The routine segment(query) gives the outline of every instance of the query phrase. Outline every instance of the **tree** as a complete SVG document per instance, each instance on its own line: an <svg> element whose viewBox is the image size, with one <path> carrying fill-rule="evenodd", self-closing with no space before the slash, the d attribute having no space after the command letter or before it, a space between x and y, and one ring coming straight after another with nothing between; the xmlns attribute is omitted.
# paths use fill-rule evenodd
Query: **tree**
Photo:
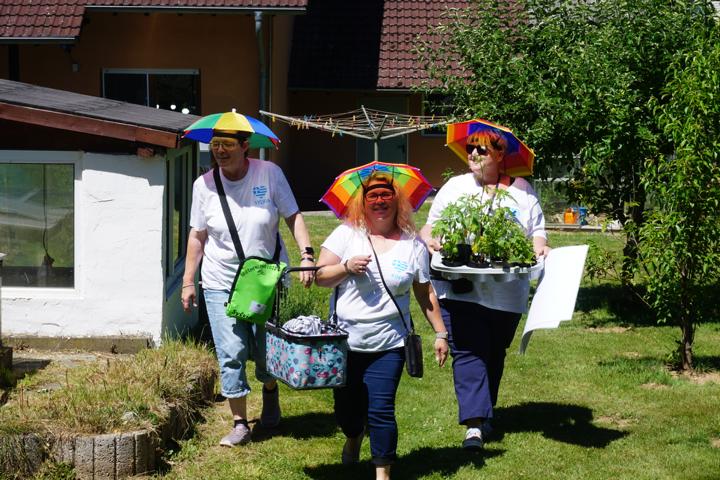
<svg viewBox="0 0 720 480"><path fill-rule="evenodd" d="M653 109L667 100L660 96L666 83L666 73L676 55L693 43L693 36L713 26L711 4L704 0L673 1L669 0L528 0L524 7L508 13L506 0L476 0L466 9L449 9L441 26L432 28L433 41L421 45L417 52L427 68L429 80L421 89L426 94L441 94L453 99L453 112L458 118L481 117L512 127L537 153L537 169L542 176L552 172L563 172L571 178L568 187L572 198L588 206L596 213L605 213L625 226L627 237L625 255L628 260L635 259L638 228L643 224L646 195L641 179L648 160L672 152L672 145L661 132ZM625 269L629 278L631 270L629 260Z"/></svg>
<svg viewBox="0 0 720 480"><path fill-rule="evenodd" d="M643 184L657 206L649 213L647 222L641 227L639 248L641 259L650 271L647 281L648 297L660 321L673 322L680 326L683 335L678 347L678 364L684 370L693 368L692 347L696 325L711 316L720 276L720 104L718 97L720 90L720 27L716 27L709 37L700 32L690 52L679 56L673 65L671 78L665 90L666 94L665 103L657 108L662 131L675 145L675 155L661 157L656 161L648 162Z"/></svg>

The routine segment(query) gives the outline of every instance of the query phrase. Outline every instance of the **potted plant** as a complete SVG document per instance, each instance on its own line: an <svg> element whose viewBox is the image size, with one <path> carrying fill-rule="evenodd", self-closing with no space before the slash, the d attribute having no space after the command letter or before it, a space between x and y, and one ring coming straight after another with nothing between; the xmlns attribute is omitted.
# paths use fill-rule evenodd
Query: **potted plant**
<svg viewBox="0 0 720 480"><path fill-rule="evenodd" d="M481 203L477 195L464 195L455 202L449 204L443 211L440 218L435 224L432 231L432 235L440 239L443 262L446 266L460 266L468 263L471 253L471 242L481 228L479 216L470 213L480 211Z"/></svg>
<svg viewBox="0 0 720 480"><path fill-rule="evenodd" d="M433 229L433 235L440 238L443 263L448 266L467 265L476 268L522 266L529 266L534 263L534 254L531 240L527 238L522 228L515 220L512 210L507 207L492 206L510 195L506 191L498 190L494 197L481 202L477 195L466 195L448 205Z"/></svg>

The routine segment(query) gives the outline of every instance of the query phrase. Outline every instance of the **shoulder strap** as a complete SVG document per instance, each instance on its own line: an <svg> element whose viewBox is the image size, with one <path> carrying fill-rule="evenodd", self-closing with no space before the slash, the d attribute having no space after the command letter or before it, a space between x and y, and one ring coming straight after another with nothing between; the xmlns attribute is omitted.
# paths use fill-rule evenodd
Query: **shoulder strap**
<svg viewBox="0 0 720 480"><path fill-rule="evenodd" d="M414 326L411 318L410 317L409 328L405 320L404 316L396 300L390 291L385 281L376 251L375 250L371 239L369 235L367 237L374 255L377 268L380 275L381 280L384 287L398 311L401 319L409 335L414 333Z"/></svg>
<svg viewBox="0 0 720 480"><path fill-rule="evenodd" d="M236 226L233 220L222 182L221 180L219 171L220 167L218 166L213 169L213 176L214 180L221 204L222 208L236 252L241 263L245 257Z"/></svg>
<svg viewBox="0 0 720 480"><path fill-rule="evenodd" d="M244 260L245 256L239 237L237 228L232 218L232 216L220 176L219 167L213 168L213 176L216 187L223 211L235 249L240 261ZM276 235L276 245L272 260L278 263L280 254L281 246L279 231Z"/></svg>

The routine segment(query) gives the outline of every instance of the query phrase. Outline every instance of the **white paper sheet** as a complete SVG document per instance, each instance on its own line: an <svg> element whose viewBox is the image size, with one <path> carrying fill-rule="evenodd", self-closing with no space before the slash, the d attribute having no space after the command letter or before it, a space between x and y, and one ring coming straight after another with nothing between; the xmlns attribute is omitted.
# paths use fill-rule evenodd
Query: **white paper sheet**
<svg viewBox="0 0 720 480"><path fill-rule="evenodd" d="M544 269L530 307L519 350L521 354L525 352L533 330L542 329L557 328L561 321L571 320L574 309L588 249L588 245L579 245L552 249L545 260Z"/></svg>

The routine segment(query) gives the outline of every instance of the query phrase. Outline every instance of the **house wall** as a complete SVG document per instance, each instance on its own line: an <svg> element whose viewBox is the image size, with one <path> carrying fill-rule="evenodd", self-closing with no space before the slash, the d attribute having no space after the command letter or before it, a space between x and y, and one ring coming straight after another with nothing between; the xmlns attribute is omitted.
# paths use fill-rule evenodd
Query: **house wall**
<svg viewBox="0 0 720 480"><path fill-rule="evenodd" d="M312 128L301 129L291 127L282 146L288 152L286 172L294 192L302 209L307 210L325 209L324 205L318 204L318 200L331 184L336 175L346 169L357 165L357 141L355 137L335 135ZM366 92L294 90L289 93L289 110L291 115L323 114L347 112L360 107L361 98L404 95L408 97L409 112L402 112L417 115L422 115L421 95L399 92ZM446 147L444 136L424 136L417 132L409 135L407 139L407 160L409 164L420 168L429 181L438 189L443 183L442 172L449 168L459 172L467 170L467 166Z"/></svg>
<svg viewBox="0 0 720 480"><path fill-rule="evenodd" d="M288 74L292 41L292 36L295 16L275 16L272 21L271 32L269 36L269 42L272 52L269 64L270 68L270 97L267 111L284 114L288 112ZM282 141L280 148L269 153L269 158L285 170L289 165L288 153L292 146L288 134L291 128L282 122L272 122L268 117L258 117L262 121L266 122L273 131Z"/></svg>
<svg viewBox="0 0 720 480"><path fill-rule="evenodd" d="M116 155L75 152L0 151L0 162L13 161L35 162L42 160L75 164L75 289L18 288L4 287L2 291L3 315L3 335L73 336L141 335L151 337L157 342L161 336L161 322L165 297L162 262L163 244L163 206L166 165L163 157L141 158L134 155Z"/></svg>
<svg viewBox="0 0 720 480"><path fill-rule="evenodd" d="M227 15L152 13L114 13L89 12L77 43L69 50L60 45L23 45L19 46L20 66L20 81L102 97L102 68L162 69L199 69L201 77L201 101L202 115L235 108L240 112L257 112L258 100L258 56L253 15ZM7 58L7 47L3 47L0 58ZM7 60L0 68L0 74L7 71ZM78 64L78 72L73 72L72 63Z"/></svg>

